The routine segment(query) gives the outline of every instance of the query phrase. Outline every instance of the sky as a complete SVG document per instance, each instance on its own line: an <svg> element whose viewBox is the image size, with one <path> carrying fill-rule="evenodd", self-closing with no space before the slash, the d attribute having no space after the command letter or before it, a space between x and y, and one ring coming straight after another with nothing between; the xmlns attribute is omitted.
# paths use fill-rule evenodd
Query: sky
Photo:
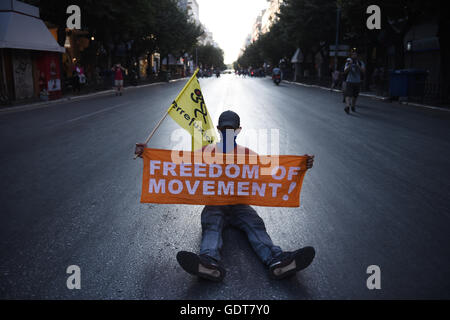
<svg viewBox="0 0 450 320"><path fill-rule="evenodd" d="M252 31L252 27L259 13L268 7L268 0L197 0L199 7L199 12L200 20L213 34L214 39L225 53L225 63L230 64L237 60L240 50L244 43L247 36Z"/></svg>

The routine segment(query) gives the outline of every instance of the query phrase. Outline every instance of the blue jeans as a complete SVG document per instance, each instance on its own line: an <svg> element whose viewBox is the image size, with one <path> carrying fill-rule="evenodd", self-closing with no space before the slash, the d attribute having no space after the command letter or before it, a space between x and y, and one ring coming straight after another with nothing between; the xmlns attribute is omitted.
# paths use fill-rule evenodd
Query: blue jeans
<svg viewBox="0 0 450 320"><path fill-rule="evenodd" d="M253 249L264 264L269 265L273 259L282 253L281 247L274 245L270 237L267 233L264 223L253 208L247 205L227 205L225 206L205 206L201 214L202 236L200 254L209 256L218 261L222 260L220 253L222 246L222 231L225 226L230 225L239 229L245 232Z"/></svg>

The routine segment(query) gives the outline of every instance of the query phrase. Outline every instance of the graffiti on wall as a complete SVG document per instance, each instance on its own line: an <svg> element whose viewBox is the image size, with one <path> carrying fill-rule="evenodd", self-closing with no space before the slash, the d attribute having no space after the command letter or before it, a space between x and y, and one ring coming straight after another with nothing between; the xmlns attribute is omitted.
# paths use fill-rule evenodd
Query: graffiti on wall
<svg viewBox="0 0 450 320"><path fill-rule="evenodd" d="M34 92L33 87L32 62L29 53L17 51L13 58L13 69L15 90L16 96L16 100L25 99L33 97Z"/></svg>

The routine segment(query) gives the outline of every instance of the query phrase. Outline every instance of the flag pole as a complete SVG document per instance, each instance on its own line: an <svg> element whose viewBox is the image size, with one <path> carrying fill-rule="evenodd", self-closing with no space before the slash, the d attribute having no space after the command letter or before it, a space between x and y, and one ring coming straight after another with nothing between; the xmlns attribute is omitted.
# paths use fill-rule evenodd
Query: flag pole
<svg viewBox="0 0 450 320"><path fill-rule="evenodd" d="M152 131L145 141L145 144L149 144L148 143L156 131L165 119L169 113L169 109L168 109L165 114L160 120L156 126Z"/></svg>
<svg viewBox="0 0 450 320"><path fill-rule="evenodd" d="M148 144L148 143L153 136L156 131L160 126L165 119L169 113L170 109L170 107L169 107L164 115L149 135L145 141L144 144ZM184 92L190 82L189 80L188 82L183 89L179 94L175 100L179 100L178 99ZM196 70L191 78L191 79L195 77L197 74L199 70L197 67L197 70ZM138 155L135 155L133 160L137 159Z"/></svg>
<svg viewBox="0 0 450 320"><path fill-rule="evenodd" d="M169 113L169 109L170 110L169 108L164 115L160 120L158 123L149 135L145 141L144 144L148 144L148 143L153 136L156 131L160 126L165 119ZM134 160L137 159L138 155L137 154L134 156Z"/></svg>

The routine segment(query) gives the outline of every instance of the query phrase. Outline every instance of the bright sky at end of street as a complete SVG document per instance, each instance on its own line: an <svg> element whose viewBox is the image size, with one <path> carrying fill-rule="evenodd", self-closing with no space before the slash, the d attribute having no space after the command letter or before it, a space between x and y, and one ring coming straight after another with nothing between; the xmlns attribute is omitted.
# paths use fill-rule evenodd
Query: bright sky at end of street
<svg viewBox="0 0 450 320"><path fill-rule="evenodd" d="M199 12L200 20L213 34L214 39L224 52L226 64L230 64L237 60L240 50L244 43L247 36L251 33L253 25L258 15L264 9L268 7L268 0L197 0L199 7Z"/></svg>

